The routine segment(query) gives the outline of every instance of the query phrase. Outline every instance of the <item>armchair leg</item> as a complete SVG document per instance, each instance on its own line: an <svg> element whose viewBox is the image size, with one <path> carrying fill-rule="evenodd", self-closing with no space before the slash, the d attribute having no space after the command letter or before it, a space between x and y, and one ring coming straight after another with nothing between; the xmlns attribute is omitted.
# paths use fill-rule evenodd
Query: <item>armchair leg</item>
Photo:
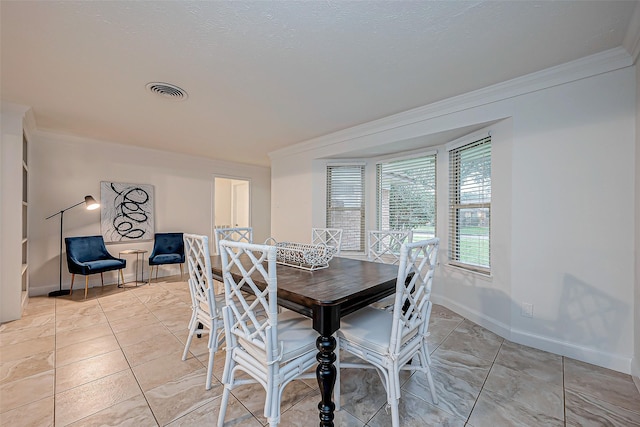
<svg viewBox="0 0 640 427"><path fill-rule="evenodd" d="M101 271L100 275L101 273L101 284L103 288L104 285L103 274Z"/></svg>
<svg viewBox="0 0 640 427"><path fill-rule="evenodd" d="M72 275L70 287L70 295L72 294L72 290L74 281L75 275L73 272Z"/></svg>
<svg viewBox="0 0 640 427"><path fill-rule="evenodd" d="M85 278L85 292L84 296L85 300L87 298L88 288L88 283L89 275L86 275Z"/></svg>
<svg viewBox="0 0 640 427"><path fill-rule="evenodd" d="M182 281L183 275L183 264L180 264L180 269L181 273L180 278Z"/></svg>
<svg viewBox="0 0 640 427"><path fill-rule="evenodd" d="M123 270L121 269L119 270L121 279L123 284L123 289L124 287L124 281Z"/></svg>

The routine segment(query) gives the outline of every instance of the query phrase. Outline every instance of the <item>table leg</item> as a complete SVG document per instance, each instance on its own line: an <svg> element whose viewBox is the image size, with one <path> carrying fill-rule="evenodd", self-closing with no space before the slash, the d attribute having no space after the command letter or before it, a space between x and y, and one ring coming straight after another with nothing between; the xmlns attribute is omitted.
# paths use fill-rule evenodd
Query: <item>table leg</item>
<svg viewBox="0 0 640 427"><path fill-rule="evenodd" d="M334 351L336 347L336 341L334 337L330 336L321 336L317 339L316 344L318 351L317 360L319 363L316 372L318 384L320 388L322 400L318 405L320 424L321 427L334 427L334 416L335 404L331 400L336 378L336 368L334 364L336 357Z"/></svg>

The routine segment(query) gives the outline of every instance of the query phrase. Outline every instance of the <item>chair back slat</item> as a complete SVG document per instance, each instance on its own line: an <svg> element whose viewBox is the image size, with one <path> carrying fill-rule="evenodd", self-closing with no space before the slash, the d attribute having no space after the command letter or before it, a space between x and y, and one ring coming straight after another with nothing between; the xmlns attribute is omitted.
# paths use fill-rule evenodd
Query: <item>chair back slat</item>
<svg viewBox="0 0 640 427"><path fill-rule="evenodd" d="M216 311L214 291L214 283L212 274L210 254L208 240L208 235L183 234L185 255L189 276L189 286L191 293L193 303L195 308L206 306L210 315L215 315Z"/></svg>
<svg viewBox="0 0 640 427"><path fill-rule="evenodd" d="M236 242L240 242L253 243L253 231L252 227L227 227L223 228L215 228L214 231L215 244L217 253L220 253L219 244L220 241L225 240Z"/></svg>
<svg viewBox="0 0 640 427"><path fill-rule="evenodd" d="M434 271L436 265L439 246L439 238L434 238L413 243L405 243L401 246L398 277L396 284L396 293L393 314L393 323L390 344L391 354L400 352L400 347L414 336L426 334L431 308L430 297Z"/></svg>
<svg viewBox="0 0 640 427"><path fill-rule="evenodd" d="M232 318L228 320L229 324L225 326L243 346L250 345L256 347L265 358L264 362L269 363L276 359L278 353L277 342L277 323L278 319L276 265L276 246L260 245L250 243L221 240L219 243L225 292L225 303Z"/></svg>
<svg viewBox="0 0 640 427"><path fill-rule="evenodd" d="M400 261L400 251L402 244L412 241L412 234L411 230L369 230L367 234L368 260L370 261L397 265Z"/></svg>
<svg viewBox="0 0 640 427"><path fill-rule="evenodd" d="M342 238L343 230L335 228L312 228L311 243L312 245L320 244L324 244L328 246L332 246L336 248L336 255L339 256L340 254Z"/></svg>

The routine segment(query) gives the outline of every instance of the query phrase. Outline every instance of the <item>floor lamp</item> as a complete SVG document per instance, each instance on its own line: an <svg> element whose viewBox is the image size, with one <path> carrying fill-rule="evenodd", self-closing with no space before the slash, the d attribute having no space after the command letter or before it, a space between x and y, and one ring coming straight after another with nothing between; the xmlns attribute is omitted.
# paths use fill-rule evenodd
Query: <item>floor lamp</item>
<svg viewBox="0 0 640 427"><path fill-rule="evenodd" d="M87 195L84 199L85 200L64 209L44 219L47 220L56 216L56 215L60 215L60 238L59 261L59 290L50 292L48 295L50 297L55 297L70 294L70 290L65 289L64 291L62 288L62 266L63 262L62 258L63 238L62 239L63 231L63 218L64 212L70 209L85 203L87 210L94 210L100 207L100 205L91 195Z"/></svg>

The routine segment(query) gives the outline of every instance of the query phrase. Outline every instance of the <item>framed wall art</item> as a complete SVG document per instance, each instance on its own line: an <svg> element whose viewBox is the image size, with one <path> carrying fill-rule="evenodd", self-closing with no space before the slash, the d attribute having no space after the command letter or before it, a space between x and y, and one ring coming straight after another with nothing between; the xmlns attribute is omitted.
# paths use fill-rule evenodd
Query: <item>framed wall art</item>
<svg viewBox="0 0 640 427"><path fill-rule="evenodd" d="M101 232L106 243L148 240L152 240L154 236L154 189L152 185L109 182L101 181Z"/></svg>

